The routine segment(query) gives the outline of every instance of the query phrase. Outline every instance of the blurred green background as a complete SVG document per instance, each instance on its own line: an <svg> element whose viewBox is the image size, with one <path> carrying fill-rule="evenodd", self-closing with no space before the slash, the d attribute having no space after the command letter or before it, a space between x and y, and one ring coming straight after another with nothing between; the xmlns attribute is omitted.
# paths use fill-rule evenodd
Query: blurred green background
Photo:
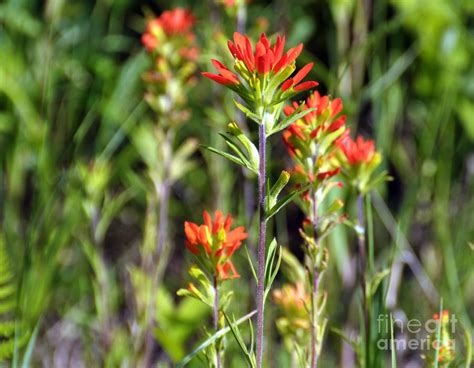
<svg viewBox="0 0 474 368"><path fill-rule="evenodd" d="M473 336L474 301L474 2L470 0L345 0L251 1L243 13L237 14L216 1L51 1L5 0L0 5L0 327L0 355L16 364L51 367L129 366L133 352L133 326L129 321L134 308L128 269L138 262L138 249L145 240L146 200L150 184L145 172L147 156L154 156L153 147L140 140L139 127L154 119L143 98L142 74L150 65L139 39L145 27L144 16L177 6L189 7L197 17L196 34L201 50L199 70L210 70L210 57L227 55L225 42L238 27L256 38L260 32L288 34L288 45L306 44L300 62L317 61L310 77L320 82L319 91L342 97L351 130L374 138L385 159L385 165L394 179L372 196L377 266L393 271L378 296L380 308L388 308L397 316L425 320L438 310L439 300L461 320L458 339L462 342L464 331ZM176 290L188 284L186 271L192 260L184 249L183 221L200 221L202 209L231 211L247 228L251 226L253 182L223 159L198 150L193 156L193 168L173 186L170 213L171 251L158 296L157 328L158 356L164 367L181 359L203 338L199 329L210 314L205 306L176 297ZM329 326L350 332L358 326L357 308L350 292L354 276L354 234L341 226L328 242L331 259L325 286L329 296ZM191 117L178 133L178 142L192 136L204 144L219 145L219 133L231 119L239 119L229 94L197 75L196 85L188 97ZM298 228L304 217L295 206L289 206L274 222L279 241L301 257ZM243 253L236 260L242 278L238 280L232 309L243 316L252 306L252 290L246 287L251 277ZM272 324L272 308L268 308L268 332L269 366L284 367L288 358ZM341 365L348 350L336 333L328 332L322 366ZM273 138L272 170L275 175L290 164L281 140ZM408 352L398 357L403 366L422 364L418 355ZM255 244L256 231L250 229L249 249ZM342 192L348 204L352 193ZM232 366L243 366L236 356Z"/></svg>

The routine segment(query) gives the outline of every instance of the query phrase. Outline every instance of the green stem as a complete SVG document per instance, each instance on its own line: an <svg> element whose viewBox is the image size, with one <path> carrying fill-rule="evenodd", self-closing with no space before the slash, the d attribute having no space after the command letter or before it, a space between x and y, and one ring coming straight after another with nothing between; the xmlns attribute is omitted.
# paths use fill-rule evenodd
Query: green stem
<svg viewBox="0 0 474 368"><path fill-rule="evenodd" d="M369 363L368 361L370 345L370 334L369 327L370 329L366 287L366 264L367 266L366 258L365 229L364 206L364 197L362 193L359 193L357 199L357 223L358 227L357 231L358 237L358 255L359 277L362 294L362 301L364 318L365 332L365 365Z"/></svg>
<svg viewBox="0 0 474 368"><path fill-rule="evenodd" d="M263 360L264 317L264 297L265 287L264 283L265 275L265 267L266 257L265 253L266 233L266 134L264 121L259 127L259 165L258 188L259 214L260 219L259 240L257 255L258 259L257 286L257 329L256 352L256 360L257 368L261 368Z"/></svg>
<svg viewBox="0 0 474 368"><path fill-rule="evenodd" d="M156 295L159 284L158 273L160 269L162 259L162 254L168 237L169 203L171 191L171 183L169 177L172 159L172 142L173 136L172 131L167 131L164 143L163 141L164 161L164 169L163 178L161 184L157 190L157 195L160 207L159 212L158 235L155 251L149 259L145 261L145 272L152 277L151 285L150 300L147 313L148 318L145 335L145 340L143 366L147 368L153 366L153 351L155 347L155 339L153 332L155 324L156 304Z"/></svg>
<svg viewBox="0 0 474 368"><path fill-rule="evenodd" d="M219 296L218 285L217 276L215 275L213 280L214 292L215 292L214 297L213 319L214 327L216 334L219 330L219 326L218 322L219 318ZM219 348L219 340L216 340L216 346L215 344L216 352L216 368L221 368L221 358Z"/></svg>
<svg viewBox="0 0 474 368"><path fill-rule="evenodd" d="M369 275L373 275L375 271L375 254L374 233L373 214L372 209L371 198L370 193L366 197L366 204L365 202L366 207L367 219L368 241L368 267Z"/></svg>

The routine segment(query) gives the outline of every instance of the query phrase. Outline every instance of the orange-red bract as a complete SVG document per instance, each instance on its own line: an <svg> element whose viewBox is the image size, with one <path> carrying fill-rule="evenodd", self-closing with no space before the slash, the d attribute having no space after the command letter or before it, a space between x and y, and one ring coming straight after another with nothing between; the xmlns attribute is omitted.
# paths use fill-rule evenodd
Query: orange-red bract
<svg viewBox="0 0 474 368"><path fill-rule="evenodd" d="M288 66L292 64L301 53L304 44L300 44L284 53L285 37L278 35L275 43L273 47L264 32L262 34L254 49L248 37L235 31L233 41L228 40L228 47L233 57L238 61L242 61L247 73L252 75L255 73L262 75L277 74ZM314 63L309 63L302 68L294 77L288 79L281 84L281 88L284 92L292 86L296 92L312 88L318 85L318 82L310 81L300 83L304 77L308 74ZM218 74L203 72L202 75L215 81L223 85L234 85L240 83L238 76L223 64L216 60L212 60L213 65L217 68Z"/></svg>
<svg viewBox="0 0 474 368"><path fill-rule="evenodd" d="M360 134L354 141L350 136L347 130L347 134L344 134L337 142L338 146L344 154L347 160L350 165L357 165L363 163L367 163L371 161L375 154L375 146L374 141L369 139L365 140Z"/></svg>
<svg viewBox="0 0 474 368"><path fill-rule="evenodd" d="M158 17L149 21L147 24L146 31L142 36L142 42L148 51L153 51L159 44L158 34L161 32L169 36L175 35L177 34L189 37L189 36L193 37L191 30L192 27L195 23L195 18L189 10L182 8L177 8L163 12L159 17Z"/></svg>
<svg viewBox="0 0 474 368"><path fill-rule="evenodd" d="M200 225L190 222L185 222L184 226L185 234L187 239L185 243L188 250L198 257L200 257L214 268L213 270L220 280L239 277L239 275L230 259L234 253L240 246L242 241L247 238L247 234L242 226L237 227L231 230L233 219L229 213L224 219L223 213L219 210L214 213L214 221L206 210L203 214L204 224Z"/></svg>

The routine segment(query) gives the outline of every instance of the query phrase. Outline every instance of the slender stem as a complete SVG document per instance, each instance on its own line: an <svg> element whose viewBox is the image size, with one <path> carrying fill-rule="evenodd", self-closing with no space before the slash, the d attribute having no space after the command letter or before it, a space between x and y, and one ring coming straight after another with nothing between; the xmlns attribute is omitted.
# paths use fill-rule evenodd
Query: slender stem
<svg viewBox="0 0 474 368"><path fill-rule="evenodd" d="M367 218L368 244L368 267L369 275L373 275L375 271L375 261L374 228L372 208L371 198L370 193L366 197L366 201L365 206L366 204Z"/></svg>
<svg viewBox="0 0 474 368"><path fill-rule="evenodd" d="M218 284L217 277L215 274L214 279L214 302L213 319L214 327L216 334L219 330L219 326L218 322L219 318L219 297ZM219 338L216 342L216 368L221 368L221 359L219 345Z"/></svg>
<svg viewBox="0 0 474 368"><path fill-rule="evenodd" d="M265 254L266 232L266 155L266 136L265 125L263 122L259 127L259 161L258 190L259 212L260 223L259 234L259 240L257 256L258 257L257 290L257 329L256 352L256 358L257 368L261 368L263 359L264 316L264 289L265 267Z"/></svg>
<svg viewBox="0 0 474 368"><path fill-rule="evenodd" d="M357 199L358 236L358 256L359 276L360 284L362 292L362 297L364 318L365 330L366 352L366 357L368 356L368 352L370 340L369 321L369 316L367 303L366 286L366 257L365 234L364 202L364 196L359 192ZM366 360L366 364L368 363Z"/></svg>
<svg viewBox="0 0 474 368"><path fill-rule="evenodd" d="M312 288L312 301L311 305L312 309L312 317L311 340L311 368L317 368L317 362L318 358L317 349L317 325L316 318L317 302L317 298L319 290L319 271L316 264L313 269ZM312 212L311 219L312 217L313 237L315 242L319 241L318 240L318 222L317 203L317 199L316 192L313 188L312 193ZM317 158L315 156L313 159L313 164L315 164Z"/></svg>
<svg viewBox="0 0 474 368"><path fill-rule="evenodd" d="M146 368L151 367L153 363L153 351L155 344L155 340L153 333L155 320L156 304L155 294L158 287L158 279L159 261L167 239L169 204L171 188L171 183L169 179L169 174L171 167L171 143L172 139L169 131L163 144L164 156L164 168L163 179L157 191L160 206L159 213L158 235L155 252L150 259L153 262L144 262L148 265L146 271L152 278L152 282L150 296L151 299L147 310L148 320L145 335L145 340L143 366Z"/></svg>
<svg viewBox="0 0 474 368"><path fill-rule="evenodd" d="M312 316L313 322L312 320L311 339L311 368L317 368L317 362L318 358L317 349L317 327L316 320L317 298L319 290L319 272L315 266L313 273L312 306Z"/></svg>

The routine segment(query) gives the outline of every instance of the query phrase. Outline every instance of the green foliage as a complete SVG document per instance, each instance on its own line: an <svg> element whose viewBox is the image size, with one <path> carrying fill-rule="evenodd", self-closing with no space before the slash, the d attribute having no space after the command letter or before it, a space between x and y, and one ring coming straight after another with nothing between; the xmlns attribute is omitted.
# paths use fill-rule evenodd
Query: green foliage
<svg viewBox="0 0 474 368"><path fill-rule="evenodd" d="M162 288L158 291L157 298L158 307L156 316L157 326L154 332L155 336L163 348L171 358L173 362L177 362L184 358L187 351L186 345L189 338L198 332L202 326L202 322L210 315L211 309L196 299L188 298L184 298L179 304L175 304L170 293L166 289Z"/></svg>
<svg viewBox="0 0 474 368"><path fill-rule="evenodd" d="M15 318L17 302L16 301L16 285L9 257L6 250L3 237L0 240L0 314L1 318L0 327L0 334L1 338L0 343L0 360L3 360L12 356L16 345L16 336L17 322Z"/></svg>

